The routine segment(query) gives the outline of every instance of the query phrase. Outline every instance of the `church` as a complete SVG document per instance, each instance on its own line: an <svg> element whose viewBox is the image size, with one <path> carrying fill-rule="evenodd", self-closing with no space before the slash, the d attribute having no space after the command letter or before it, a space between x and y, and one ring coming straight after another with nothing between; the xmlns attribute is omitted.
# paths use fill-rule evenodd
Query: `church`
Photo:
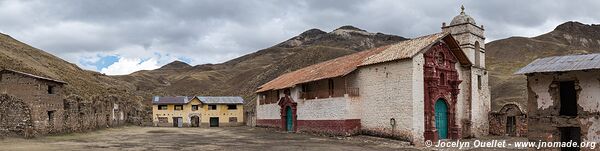
<svg viewBox="0 0 600 151"><path fill-rule="evenodd" d="M490 96L487 72L485 66L485 39L483 26L477 25L474 19L465 13L463 6L459 15L453 18L449 25L442 23L441 32L419 37L389 45L362 51L306 67L280 76L258 88L256 103L257 119L256 126L273 127L292 132L296 131L326 133L340 135L367 134L404 139L420 145L426 140L455 139L488 135L488 113L490 109Z"/></svg>

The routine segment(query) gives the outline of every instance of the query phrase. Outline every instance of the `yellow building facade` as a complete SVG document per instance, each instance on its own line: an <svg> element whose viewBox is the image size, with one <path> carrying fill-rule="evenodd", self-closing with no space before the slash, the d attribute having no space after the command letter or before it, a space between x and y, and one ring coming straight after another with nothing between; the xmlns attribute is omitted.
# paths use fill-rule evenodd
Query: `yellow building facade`
<svg viewBox="0 0 600 151"><path fill-rule="evenodd" d="M152 99L153 107L153 120L154 126L169 127L208 127L231 126L237 126L244 125L243 108L243 99L240 97L217 97L195 96L161 97L157 96Z"/></svg>

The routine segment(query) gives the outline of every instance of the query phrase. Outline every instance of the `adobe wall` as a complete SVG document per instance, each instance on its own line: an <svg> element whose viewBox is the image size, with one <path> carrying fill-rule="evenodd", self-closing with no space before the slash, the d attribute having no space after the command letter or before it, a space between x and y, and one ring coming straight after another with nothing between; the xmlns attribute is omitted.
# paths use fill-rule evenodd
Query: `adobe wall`
<svg viewBox="0 0 600 151"><path fill-rule="evenodd" d="M423 79L414 79L419 77L413 77L413 61L406 59L360 67L355 72L356 78L349 80L350 85L359 88L360 94L359 98L362 108L358 111L361 111L361 130L366 134L396 138L416 142L416 140L422 140L423 123L423 97L421 96L424 90L418 86L413 86L414 81L423 81Z"/></svg>
<svg viewBox="0 0 600 151"><path fill-rule="evenodd" d="M515 104L506 104L497 112L491 112L489 115L489 131L490 135L502 136L506 136L527 137L527 115L520 109L522 108ZM507 123L508 117L512 117L510 116L515 117L515 131L514 135L507 133Z"/></svg>
<svg viewBox="0 0 600 151"><path fill-rule="evenodd" d="M5 94L1 94L0 97L0 138L5 137L23 136L28 137L35 135L33 129L33 125L30 114L30 110L28 106L21 100L15 97Z"/></svg>
<svg viewBox="0 0 600 151"><path fill-rule="evenodd" d="M600 142L600 103L597 98L600 98L600 79L600 71L572 71L561 73L535 73L527 75L528 87L528 116L529 124L528 137L530 140L555 141L560 141L560 136L559 127L580 127L581 131L582 141L593 142ZM577 116L560 116L560 95L558 82L575 80L575 89L577 93Z"/></svg>
<svg viewBox="0 0 600 151"><path fill-rule="evenodd" d="M63 119L63 106L62 99L63 89L62 85L44 80L40 80L19 74L2 72L0 82L0 92L8 94L18 98L28 105L34 130L36 135L44 135L54 133L61 133L63 128L62 117ZM48 85L54 86L54 94L48 94ZM49 120L49 111L54 111L52 121Z"/></svg>

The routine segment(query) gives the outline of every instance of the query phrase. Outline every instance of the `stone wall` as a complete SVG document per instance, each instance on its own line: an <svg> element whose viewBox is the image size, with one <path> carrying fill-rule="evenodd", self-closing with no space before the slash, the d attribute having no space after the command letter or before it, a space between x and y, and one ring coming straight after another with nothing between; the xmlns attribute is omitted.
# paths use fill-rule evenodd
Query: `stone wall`
<svg viewBox="0 0 600 151"><path fill-rule="evenodd" d="M62 97L64 93L63 85L60 83L35 78L21 74L3 71L0 77L0 92L13 96L19 99L29 107L32 125L35 132L34 135L43 135L57 133L61 133L63 126L61 121L63 121L63 108Z"/></svg>
<svg viewBox="0 0 600 151"><path fill-rule="evenodd" d="M529 123L528 138L535 141L539 140L546 141L560 141L560 132L559 128L564 127L580 127L581 141L592 142L596 142L600 141L600 107L600 103L597 98L600 98L600 80L597 78L600 77L600 71L595 71L575 71L560 73L539 73L529 74L527 78L528 84L528 119ZM575 81L574 89L576 90L577 112L576 116L570 116L560 115L560 81Z"/></svg>
<svg viewBox="0 0 600 151"><path fill-rule="evenodd" d="M5 94L1 94L0 97L0 137L21 136L29 137L34 135L33 132L33 125L30 114L30 108L21 100L15 97Z"/></svg>
<svg viewBox="0 0 600 151"><path fill-rule="evenodd" d="M515 104L508 104L503 106L503 108L497 112L491 112L489 115L489 128L490 126L489 132L491 135L504 136L527 137L527 115L522 111L520 107ZM507 133L508 121L508 117L515 117L515 123L514 133Z"/></svg>

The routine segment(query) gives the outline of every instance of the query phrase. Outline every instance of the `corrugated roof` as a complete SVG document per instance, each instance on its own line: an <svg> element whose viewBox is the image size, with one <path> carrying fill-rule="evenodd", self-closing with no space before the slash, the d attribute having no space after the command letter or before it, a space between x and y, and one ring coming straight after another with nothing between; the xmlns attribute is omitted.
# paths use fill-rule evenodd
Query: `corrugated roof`
<svg viewBox="0 0 600 151"><path fill-rule="evenodd" d="M207 104L243 104L244 102L243 98L239 96L197 96L197 97L202 103Z"/></svg>
<svg viewBox="0 0 600 151"><path fill-rule="evenodd" d="M186 104L194 98L193 96L177 96L173 97L169 96L163 97L159 96L155 96L153 99L152 104L157 105L168 105L166 104L181 105Z"/></svg>
<svg viewBox="0 0 600 151"><path fill-rule="evenodd" d="M396 60L410 58L439 41L443 39L451 47L451 51L458 55L456 56L462 64L470 64L467 58L459 47L455 40L447 33L437 33L435 34L429 35L384 46L359 52L316 64L288 73L284 74L269 82L259 87L258 92L281 89L292 87L297 84L303 83L347 75L361 66L374 64Z"/></svg>
<svg viewBox="0 0 600 151"><path fill-rule="evenodd" d="M555 72L568 71L583 70L596 69L600 69L600 53L595 54L575 55L559 56L549 57L537 59L521 69L514 74L517 74L539 73L546 72Z"/></svg>
<svg viewBox="0 0 600 151"><path fill-rule="evenodd" d="M0 72L4 72L5 71L19 74L27 76L34 78L43 80L50 81L63 84L67 84L67 83L63 81L50 78L41 76L35 75L28 73L18 71L9 69L1 69Z"/></svg>

